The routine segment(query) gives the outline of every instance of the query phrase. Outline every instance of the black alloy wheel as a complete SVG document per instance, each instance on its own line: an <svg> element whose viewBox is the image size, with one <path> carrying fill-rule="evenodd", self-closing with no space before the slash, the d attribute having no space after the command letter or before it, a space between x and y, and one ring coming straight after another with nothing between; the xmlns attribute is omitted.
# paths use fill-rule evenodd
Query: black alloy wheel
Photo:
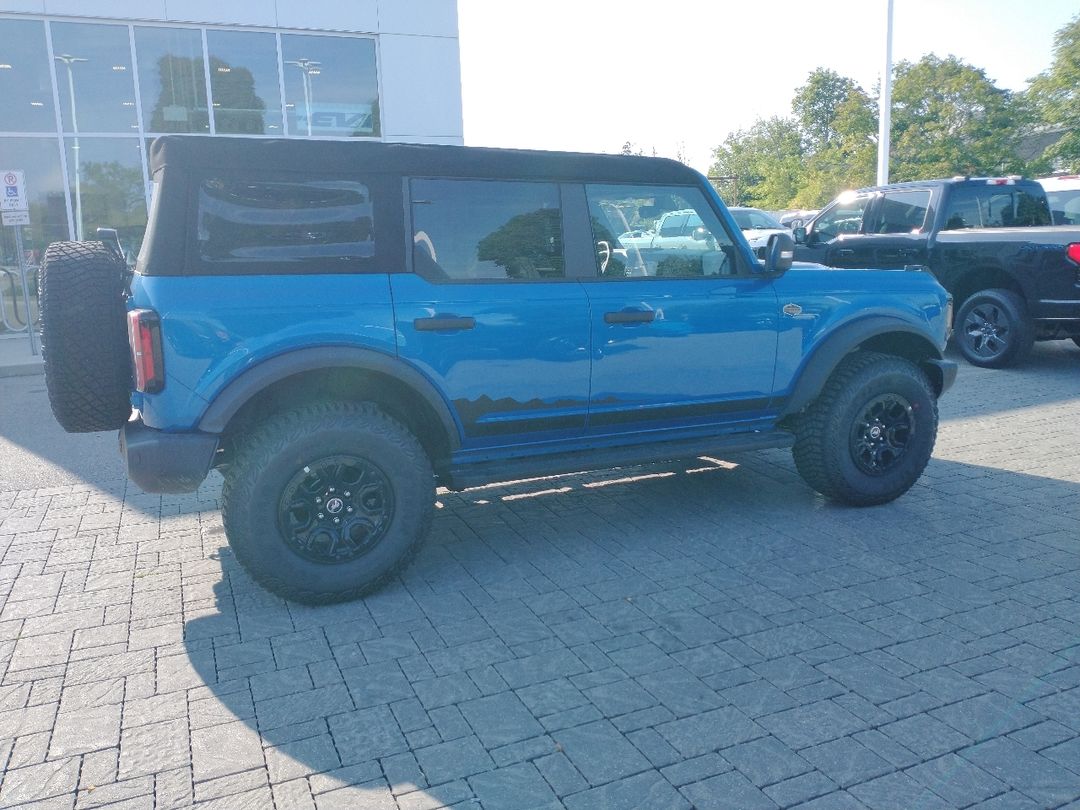
<svg viewBox="0 0 1080 810"><path fill-rule="evenodd" d="M378 466L364 458L351 455L338 455L311 462L298 470L286 486L279 501L278 513L279 525L286 542L302 557L317 563L334 564L347 563L370 551L382 538L394 515L394 501L393 490L386 476Z"/></svg>
<svg viewBox="0 0 1080 810"><path fill-rule="evenodd" d="M916 425L911 404L899 394L889 393L874 398L864 407L861 416L853 423L850 436L850 448L852 457L857 467L868 475L878 476L886 474L901 462L916 431Z"/></svg>
<svg viewBox="0 0 1080 810"><path fill-rule="evenodd" d="M1034 328L1022 297L1013 291L1005 289L987 289L975 293L966 299L957 314L955 338L959 349L967 361L976 366L991 368L1001 368L1019 363L1030 351L1034 341Z"/></svg>
<svg viewBox="0 0 1080 810"><path fill-rule="evenodd" d="M969 351L977 357L985 361L995 361L1007 351L1012 334L1012 323L998 303L991 301L986 301L973 307L968 311L961 328L961 339L965 340Z"/></svg>

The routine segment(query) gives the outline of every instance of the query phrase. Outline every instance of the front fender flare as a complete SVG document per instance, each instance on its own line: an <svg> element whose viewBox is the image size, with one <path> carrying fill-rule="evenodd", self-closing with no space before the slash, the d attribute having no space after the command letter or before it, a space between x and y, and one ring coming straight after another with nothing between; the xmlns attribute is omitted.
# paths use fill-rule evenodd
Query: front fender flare
<svg viewBox="0 0 1080 810"><path fill-rule="evenodd" d="M799 372L791 393L780 412L781 418L797 413L816 399L823 389L826 382L843 358L867 341L879 336L901 333L918 339L920 349L924 355L918 362L931 366L942 359L942 353L927 336L925 331L902 319L885 316L872 316L841 326L823 338Z"/></svg>
<svg viewBox="0 0 1080 810"><path fill-rule="evenodd" d="M230 420L246 402L272 384L303 372L337 368L356 368L387 375L406 385L424 399L438 418L445 432L451 452L460 446L460 432L449 406L434 385L418 371L397 358L378 351L357 347L331 346L327 347L299 349L264 360L241 374L216 395L199 421L198 428L202 432L217 434L224 432Z"/></svg>

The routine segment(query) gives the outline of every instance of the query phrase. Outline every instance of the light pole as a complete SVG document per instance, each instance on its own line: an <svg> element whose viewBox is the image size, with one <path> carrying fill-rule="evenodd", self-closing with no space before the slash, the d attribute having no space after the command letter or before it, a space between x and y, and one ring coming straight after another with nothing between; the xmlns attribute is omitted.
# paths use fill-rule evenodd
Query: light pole
<svg viewBox="0 0 1080 810"><path fill-rule="evenodd" d="M893 0L887 0L886 19L886 38L884 71L882 76L879 103L879 127L877 173L877 185L884 185L888 183L889 173L890 130L891 124L892 54Z"/></svg>
<svg viewBox="0 0 1080 810"><path fill-rule="evenodd" d="M72 65L77 63L90 61L86 58L78 57L66 54L53 57L58 61L62 62L66 66L69 82L69 92L73 138L74 173L75 189L75 203L76 237L77 241L83 241L83 229L81 195L81 186L79 156L79 133L76 112Z"/></svg>
<svg viewBox="0 0 1080 810"><path fill-rule="evenodd" d="M312 137L312 92L311 77L321 73L321 62L303 58L296 60L289 60L285 62L298 68L302 73L308 136Z"/></svg>

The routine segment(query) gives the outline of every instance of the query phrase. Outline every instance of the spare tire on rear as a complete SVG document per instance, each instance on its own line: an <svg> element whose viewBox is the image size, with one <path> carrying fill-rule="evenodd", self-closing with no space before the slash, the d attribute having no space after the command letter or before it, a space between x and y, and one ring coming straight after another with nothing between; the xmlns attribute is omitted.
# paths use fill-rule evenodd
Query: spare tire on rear
<svg viewBox="0 0 1080 810"><path fill-rule="evenodd" d="M124 293L126 266L113 250L99 242L56 242L47 249L40 271L40 300L44 365L48 395L54 416L67 432L77 433L120 429L130 416L131 364L128 345Z"/></svg>

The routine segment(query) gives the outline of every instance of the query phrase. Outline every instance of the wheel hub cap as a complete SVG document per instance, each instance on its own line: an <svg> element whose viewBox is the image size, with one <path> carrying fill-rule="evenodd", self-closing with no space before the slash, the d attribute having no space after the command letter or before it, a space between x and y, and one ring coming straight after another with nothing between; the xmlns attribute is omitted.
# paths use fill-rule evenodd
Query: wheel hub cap
<svg viewBox="0 0 1080 810"><path fill-rule="evenodd" d="M387 477L376 464L360 456L338 455L310 462L295 473L282 492L278 506L278 522L283 537L290 548L302 557L315 562L334 564L349 562L369 552L384 536L392 520L394 512L393 490Z"/></svg>
<svg viewBox="0 0 1080 810"><path fill-rule="evenodd" d="M886 394L873 399L862 408L852 427L849 445L852 458L859 470L871 475L882 475L895 467L905 455L915 432L914 412L910 403L903 397L897 394Z"/></svg>

